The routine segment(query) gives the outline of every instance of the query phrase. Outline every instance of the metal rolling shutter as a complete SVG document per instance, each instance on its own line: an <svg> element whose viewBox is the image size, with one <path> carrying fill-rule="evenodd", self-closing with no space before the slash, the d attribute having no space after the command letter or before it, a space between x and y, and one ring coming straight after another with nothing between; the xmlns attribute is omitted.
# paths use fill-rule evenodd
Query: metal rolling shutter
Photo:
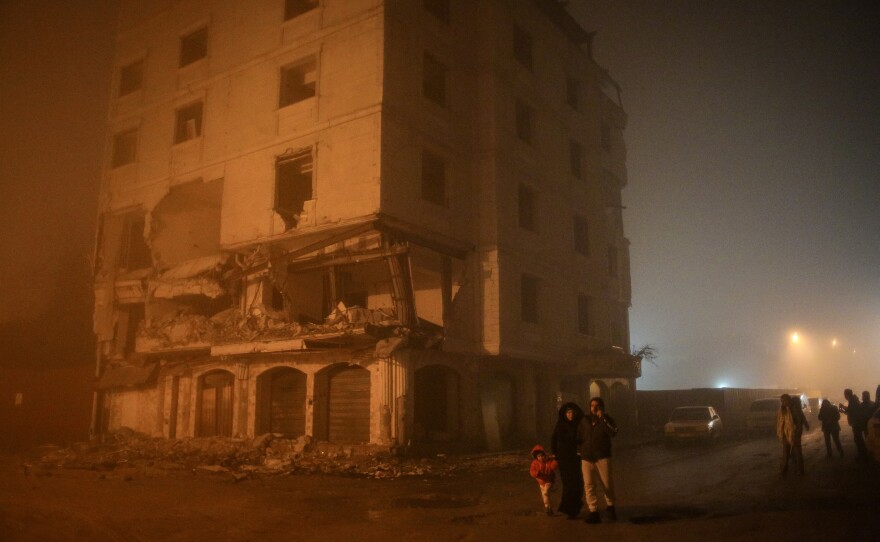
<svg viewBox="0 0 880 542"><path fill-rule="evenodd" d="M370 434L370 375L369 371L360 367L347 367L331 375L329 381L329 442L349 443L369 442Z"/></svg>

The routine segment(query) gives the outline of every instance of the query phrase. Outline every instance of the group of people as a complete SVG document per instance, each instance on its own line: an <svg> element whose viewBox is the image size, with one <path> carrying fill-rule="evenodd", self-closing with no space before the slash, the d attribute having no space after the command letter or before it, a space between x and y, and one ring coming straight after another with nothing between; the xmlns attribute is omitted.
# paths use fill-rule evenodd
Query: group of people
<svg viewBox="0 0 880 542"><path fill-rule="evenodd" d="M847 401L846 405L839 403L836 407L827 399L823 399L818 414L824 438L827 459L833 457L832 441L841 458L845 455L839 438L841 413L846 414L848 424L852 427L854 441L857 449L857 460L863 461L869 459L865 439L869 418L880 405L880 384L875 393L875 400L871 401L870 393L863 390L861 402L852 390L848 388L844 390L844 396ZM804 430L809 431L809 424L803 412L800 397L783 394L780 398L780 407L777 413L777 435L782 444L781 474L784 478L788 471L789 463L793 463L795 472L801 476L804 472L804 465L801 441Z"/></svg>
<svg viewBox="0 0 880 542"><path fill-rule="evenodd" d="M560 471L562 483L562 496L557 510L571 519L578 518L585 500L589 510L586 520L589 524L602 522L599 512L599 491L603 495L609 520L616 520L615 495L611 467L612 446L611 441L618 431L615 421L606 413L603 398L594 397L590 400L589 412L585 413L575 402L564 403L559 411L559 417L552 436L550 456L539 444L533 448L530 474L539 484L546 513L550 515L555 514L550 501L549 492L555 482L555 471Z"/></svg>

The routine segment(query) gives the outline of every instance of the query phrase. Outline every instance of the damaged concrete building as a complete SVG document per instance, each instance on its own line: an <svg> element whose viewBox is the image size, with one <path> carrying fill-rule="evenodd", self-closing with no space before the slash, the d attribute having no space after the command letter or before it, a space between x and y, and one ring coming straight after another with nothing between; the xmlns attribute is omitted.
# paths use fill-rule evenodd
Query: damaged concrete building
<svg viewBox="0 0 880 542"><path fill-rule="evenodd" d="M560 401L604 395L622 423L633 420L640 361L629 349L630 274L628 241L623 234L621 192L626 180L623 113L616 84L592 58L591 38L554 0L122 0L119 17L116 61L96 249L94 329L99 343L93 430L98 433L125 426L147 434L172 438L203 436L309 435L318 441L398 447L427 442L499 447L549 435Z"/></svg>

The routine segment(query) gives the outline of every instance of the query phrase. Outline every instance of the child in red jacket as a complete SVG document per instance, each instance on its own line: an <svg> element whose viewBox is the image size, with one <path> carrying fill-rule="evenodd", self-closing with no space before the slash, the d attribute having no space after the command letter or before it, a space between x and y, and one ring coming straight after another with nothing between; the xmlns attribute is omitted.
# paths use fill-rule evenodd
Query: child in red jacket
<svg viewBox="0 0 880 542"><path fill-rule="evenodd" d="M530 468L530 474L538 482L542 497L546 515L553 515L553 511L550 505L549 493L555 480L555 472L558 467L558 462L554 459L549 459L544 449L541 445L536 445L532 450L531 454L533 458Z"/></svg>

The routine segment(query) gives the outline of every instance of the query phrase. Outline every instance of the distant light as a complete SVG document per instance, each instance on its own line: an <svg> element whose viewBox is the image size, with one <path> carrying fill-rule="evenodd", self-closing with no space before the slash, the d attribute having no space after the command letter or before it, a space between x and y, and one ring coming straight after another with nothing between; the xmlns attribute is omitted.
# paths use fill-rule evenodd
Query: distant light
<svg viewBox="0 0 880 542"><path fill-rule="evenodd" d="M796 332L794 332L791 337L791 338L792 343L796 343L795 344L799 342L799 334Z"/></svg>
<svg viewBox="0 0 880 542"><path fill-rule="evenodd" d="M838 344L838 342L836 338L833 338L831 342L831 346L834 347L836 347Z"/></svg>
<svg viewBox="0 0 880 542"><path fill-rule="evenodd" d="M719 382L716 384L716 388L727 388L728 386L728 384L727 383L722 381L723 382Z"/></svg>

